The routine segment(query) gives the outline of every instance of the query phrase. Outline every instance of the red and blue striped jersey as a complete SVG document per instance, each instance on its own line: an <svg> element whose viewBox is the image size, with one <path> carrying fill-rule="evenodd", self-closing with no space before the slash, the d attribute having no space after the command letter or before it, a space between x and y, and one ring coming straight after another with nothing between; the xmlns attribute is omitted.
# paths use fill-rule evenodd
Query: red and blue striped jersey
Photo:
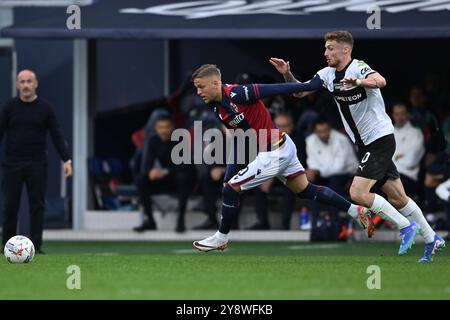
<svg viewBox="0 0 450 320"><path fill-rule="evenodd" d="M259 138L260 134L264 133L267 137L266 143L273 144L277 142L282 138L281 133L277 131L277 135L272 138L271 130L278 130L272 121L270 113L262 101L259 97L259 89L257 84L240 85L234 84L222 86L222 102L213 102L209 104L217 116L228 129L241 129L245 131L250 129L254 129L257 135L258 143L260 143ZM259 145L260 148L265 146Z"/></svg>

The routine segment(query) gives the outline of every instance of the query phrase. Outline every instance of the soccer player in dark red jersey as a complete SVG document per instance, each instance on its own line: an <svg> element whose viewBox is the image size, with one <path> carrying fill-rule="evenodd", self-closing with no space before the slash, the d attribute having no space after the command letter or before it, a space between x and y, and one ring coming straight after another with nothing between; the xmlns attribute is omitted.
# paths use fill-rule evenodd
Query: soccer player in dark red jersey
<svg viewBox="0 0 450 320"><path fill-rule="evenodd" d="M252 130L257 137L258 145L258 153L255 159L242 169L237 165L235 152L227 164L227 168L224 180L222 214L219 230L212 236L193 243L194 247L202 251L223 250L228 246L228 235L232 222L238 211L240 192L256 187L267 180L276 177L282 181L291 190L301 198L316 200L325 204L334 206L346 212L356 220L366 232L367 236L371 237L374 231L374 226L371 220L369 209L352 204L329 188L322 186L317 186L309 182L304 173L304 169L297 157L297 151L295 145L287 134L279 131L273 123L269 113L261 99L267 97L304 91L318 84L310 83L249 84L245 85L222 85L220 70L215 65L207 64L197 69L192 76L192 80L199 96L204 100L227 128L246 131Z"/></svg>

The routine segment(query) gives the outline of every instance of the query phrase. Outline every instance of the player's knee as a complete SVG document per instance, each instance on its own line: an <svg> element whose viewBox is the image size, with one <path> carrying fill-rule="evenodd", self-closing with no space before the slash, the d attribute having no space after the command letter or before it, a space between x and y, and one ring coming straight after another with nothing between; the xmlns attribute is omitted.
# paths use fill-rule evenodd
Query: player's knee
<svg viewBox="0 0 450 320"><path fill-rule="evenodd" d="M241 191L241 189L239 185L232 185L229 183L224 183L223 193L226 192L231 192L229 191L233 190L238 193L242 192Z"/></svg>
<svg viewBox="0 0 450 320"><path fill-rule="evenodd" d="M223 201L226 203L235 205L238 201L239 199L240 186L234 186L234 187L228 183L226 183L223 188L222 191Z"/></svg>
<svg viewBox="0 0 450 320"><path fill-rule="evenodd" d="M303 192L308 186L309 182L305 184L303 184L299 183L295 185L294 186L291 190L296 194Z"/></svg>
<svg viewBox="0 0 450 320"><path fill-rule="evenodd" d="M293 177L287 179L286 184L286 185L294 194L298 194L304 191L307 187L310 182L307 179L305 174L303 174Z"/></svg>
<svg viewBox="0 0 450 320"><path fill-rule="evenodd" d="M370 198L370 193L363 189L357 186L352 185L349 190L350 196L353 202L366 206L370 206L369 202Z"/></svg>
<svg viewBox="0 0 450 320"><path fill-rule="evenodd" d="M239 198L240 196L238 191L234 189L231 185L227 183L223 188L222 190L223 200L223 206L234 208L238 208L239 206Z"/></svg>

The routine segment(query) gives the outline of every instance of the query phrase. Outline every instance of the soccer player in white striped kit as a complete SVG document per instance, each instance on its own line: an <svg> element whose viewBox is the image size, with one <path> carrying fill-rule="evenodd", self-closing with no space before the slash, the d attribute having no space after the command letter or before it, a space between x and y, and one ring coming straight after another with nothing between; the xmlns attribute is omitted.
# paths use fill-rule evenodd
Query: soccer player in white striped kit
<svg viewBox="0 0 450 320"><path fill-rule="evenodd" d="M352 59L353 37L349 31L335 31L325 34L325 56L328 66L318 71L314 78L309 81L314 89L309 91L303 90L293 96L303 97L323 86L332 93L338 107L346 132L354 143L358 146L360 158L360 164L350 189L350 194L353 201L369 208L383 218L392 221L400 230L402 240L398 254L403 255L412 247L416 233L422 232L425 242L425 252L419 262L431 262L435 251L445 247L445 241L437 234L433 230L427 222L421 210L413 200L406 195L396 167L392 160L395 150L394 128L391 120L387 114L380 89L386 86L386 80L362 60ZM287 82L299 82L290 71L290 64L282 59L271 57L270 62L284 77ZM375 185L380 186L382 191L387 195L388 200L370 191Z"/></svg>

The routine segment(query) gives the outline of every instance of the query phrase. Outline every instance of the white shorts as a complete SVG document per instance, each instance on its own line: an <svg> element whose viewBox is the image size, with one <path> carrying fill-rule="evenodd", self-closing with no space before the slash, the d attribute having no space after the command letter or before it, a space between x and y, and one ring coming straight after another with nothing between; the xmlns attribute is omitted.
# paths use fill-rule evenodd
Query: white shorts
<svg viewBox="0 0 450 320"><path fill-rule="evenodd" d="M260 152L252 162L245 168L241 170L229 180L230 186L239 186L241 190L248 190L260 185L265 181L275 177L279 179L285 184L288 177L296 176L304 173L304 169L297 157L297 150L295 145L289 136L286 133L286 141L282 146L272 151L266 152Z"/></svg>

